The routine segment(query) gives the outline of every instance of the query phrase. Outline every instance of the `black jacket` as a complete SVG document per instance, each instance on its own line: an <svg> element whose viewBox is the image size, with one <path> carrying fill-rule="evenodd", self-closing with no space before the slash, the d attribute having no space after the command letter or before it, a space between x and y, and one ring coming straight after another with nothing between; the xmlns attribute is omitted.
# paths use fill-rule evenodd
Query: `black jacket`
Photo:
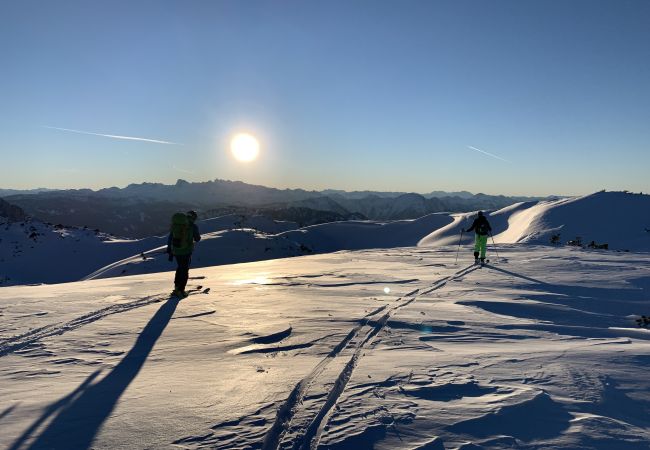
<svg viewBox="0 0 650 450"><path fill-rule="evenodd" d="M475 219L470 228L465 231L469 232L474 230L476 234L481 235L487 235L491 233L491 227L488 221L485 216L480 216Z"/></svg>

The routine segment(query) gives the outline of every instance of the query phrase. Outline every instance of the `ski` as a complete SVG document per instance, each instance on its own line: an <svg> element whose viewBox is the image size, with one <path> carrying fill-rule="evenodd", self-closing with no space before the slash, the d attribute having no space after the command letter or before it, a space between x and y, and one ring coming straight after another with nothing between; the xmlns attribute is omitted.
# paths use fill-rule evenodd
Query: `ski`
<svg viewBox="0 0 650 450"><path fill-rule="evenodd" d="M194 294L200 292L206 293L209 292L210 288L206 288L204 291L202 285L198 285L198 286L192 288L186 291L185 292L186 295L179 295L175 294L176 290L171 293L170 297L175 298L180 300L187 297L192 294Z"/></svg>

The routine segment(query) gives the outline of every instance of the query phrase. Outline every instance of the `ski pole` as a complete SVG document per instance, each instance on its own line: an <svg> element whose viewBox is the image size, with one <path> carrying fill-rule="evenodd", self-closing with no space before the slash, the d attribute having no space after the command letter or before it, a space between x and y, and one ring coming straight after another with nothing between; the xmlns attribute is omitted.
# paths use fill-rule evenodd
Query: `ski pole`
<svg viewBox="0 0 650 450"><path fill-rule="evenodd" d="M465 229L461 229L461 231L458 246L456 257L456 261L455 264L457 264L458 256L461 243L464 230Z"/></svg>
<svg viewBox="0 0 650 450"><path fill-rule="evenodd" d="M495 245L494 239L491 233L490 232L490 236L492 240L494 249L496 253L497 257L497 261L498 260L500 259L497 248L496 247L496 243Z"/></svg>

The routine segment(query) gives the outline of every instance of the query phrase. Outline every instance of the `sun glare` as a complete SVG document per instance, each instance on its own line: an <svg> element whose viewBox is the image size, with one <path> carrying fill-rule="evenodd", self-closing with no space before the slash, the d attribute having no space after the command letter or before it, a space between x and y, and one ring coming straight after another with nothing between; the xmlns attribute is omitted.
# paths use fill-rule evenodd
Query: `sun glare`
<svg viewBox="0 0 650 450"><path fill-rule="evenodd" d="M242 133L233 137L231 141L231 152L236 159L241 162L250 162L255 160L259 153L259 142L255 137L249 134Z"/></svg>

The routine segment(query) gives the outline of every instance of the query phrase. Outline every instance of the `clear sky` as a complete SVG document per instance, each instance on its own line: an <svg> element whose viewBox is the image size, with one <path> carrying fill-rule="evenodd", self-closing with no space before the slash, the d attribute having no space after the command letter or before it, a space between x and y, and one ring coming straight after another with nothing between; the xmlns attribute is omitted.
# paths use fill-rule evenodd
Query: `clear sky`
<svg viewBox="0 0 650 450"><path fill-rule="evenodd" d="M192 182L220 178L284 188L415 191L452 190L523 195L582 194L604 189L650 191L650 0L470 1L466 0L270 1L0 1L0 150L2 173L0 188L121 186L142 181L173 183L178 177ZM231 137L242 130L257 136L261 145L260 157L252 163L235 162L228 149ZM48 127L164 141L171 144L76 133Z"/></svg>

